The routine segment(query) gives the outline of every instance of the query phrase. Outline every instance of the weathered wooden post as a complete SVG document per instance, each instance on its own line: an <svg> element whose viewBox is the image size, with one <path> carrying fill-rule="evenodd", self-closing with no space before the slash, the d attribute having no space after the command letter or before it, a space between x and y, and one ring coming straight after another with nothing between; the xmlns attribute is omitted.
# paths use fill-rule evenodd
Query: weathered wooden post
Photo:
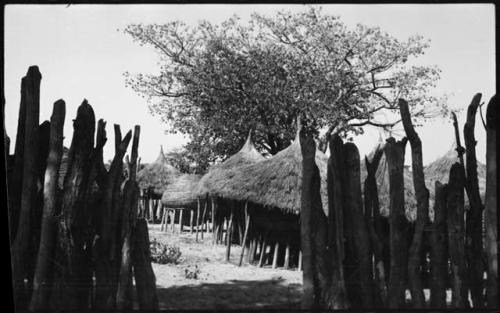
<svg viewBox="0 0 500 313"><path fill-rule="evenodd" d="M22 95L18 129L25 133L17 136L21 142L16 144L16 153L22 149L22 159L15 163L14 174L20 176L15 178L13 189L18 187L20 192L13 198L15 204L13 211L14 215L18 213L18 218L14 241L11 246L12 275L14 286L14 293L15 303L18 308L25 306L26 296L24 293L24 280L26 272L26 265L30 257L28 254L28 246L30 239L31 222L30 219L37 191L36 185L38 141L39 111L40 85L41 75L37 66L31 66L28 70L27 74L23 79L21 91ZM14 189L14 193L18 192ZM24 147L17 147L21 145Z"/></svg>
<svg viewBox="0 0 500 313"><path fill-rule="evenodd" d="M230 218L228 227L227 232L227 237L226 256L226 262L229 262L230 258L230 252L232 241L233 226L233 222L234 210L233 203L231 203L230 206Z"/></svg>
<svg viewBox="0 0 500 313"><path fill-rule="evenodd" d="M320 185L321 181L318 168L315 162L316 145L311 135L301 131L299 137L302 155L302 175L301 198L301 247L303 255L303 295L301 303L301 309L311 309L325 307L325 302L324 295L328 288L329 279L327 271L328 264L327 247L327 220L322 208L322 204L320 192Z"/></svg>
<svg viewBox="0 0 500 313"><path fill-rule="evenodd" d="M498 308L499 304L500 295L498 286L499 282L498 267L498 226L500 221L498 205L498 170L497 166L498 146L498 126L500 123L499 114L500 108L497 94L490 99L487 107L486 118L486 135L487 139L486 152L486 184L485 207L486 237L486 251L488 263L487 280L487 309Z"/></svg>
<svg viewBox="0 0 500 313"><path fill-rule="evenodd" d="M399 105L403 126L407 137L410 143L412 154L412 173L416 199L417 201L417 216L415 230L409 252L408 269L408 280L414 308L424 308L425 300L420 269L421 263L422 245L424 230L429 223L429 192L425 185L425 181L423 168L422 145L420 138L416 132L412 123L410 114L408 104L405 100L399 98Z"/></svg>
<svg viewBox="0 0 500 313"><path fill-rule="evenodd" d="M350 302L353 307L360 307L369 308L373 307L374 299L372 275L370 257L370 242L366 220L364 217L361 194L360 175L360 162L358 150L354 143L348 142L344 144L345 169L344 190L345 203L344 207L344 233L346 241L345 262L345 274L347 294Z"/></svg>
<svg viewBox="0 0 500 313"><path fill-rule="evenodd" d="M474 308L483 308L485 304L483 292L483 280L484 270L483 261L484 257L482 233L482 220L483 206L479 191L476 152L475 147L477 142L474 135L475 121L477 110L480 104L481 94L477 93L473 98L467 110L467 119L464 128L464 135L466 162L466 170L465 187L469 202L470 208L466 214L466 242L467 273L467 283L470 289L472 303Z"/></svg>
<svg viewBox="0 0 500 313"><path fill-rule="evenodd" d="M349 307L344 278L344 270L343 266L344 258L343 201L343 179L344 161L345 159L343 141L338 135L330 136L329 144L331 154L328 161L327 174L328 212L328 242L329 252L331 259L330 298L329 308L334 309L345 309Z"/></svg>
<svg viewBox="0 0 500 313"><path fill-rule="evenodd" d="M61 163L63 147L63 132L65 116L65 102L62 100L57 100L54 104L51 122L49 153L44 183L44 197L42 225L36 268L34 277L33 292L30 304L30 310L34 311L49 310L48 301L51 289L53 287L51 274L53 265L52 261L54 256L57 234L57 215L58 209L57 201L59 169Z"/></svg>
<svg viewBox="0 0 500 313"><path fill-rule="evenodd" d="M190 234L194 233L193 232L193 211L195 210L191 209L190 210Z"/></svg>
<svg viewBox="0 0 500 313"><path fill-rule="evenodd" d="M183 213L184 209L180 209L179 223L180 225L179 229L180 229L179 231L182 235L183 229Z"/></svg>
<svg viewBox="0 0 500 313"><path fill-rule="evenodd" d="M196 220L196 243L198 240L199 225L200 213L200 200L198 197L197 201L197 205Z"/></svg>
<svg viewBox="0 0 500 313"><path fill-rule="evenodd" d="M279 248L279 242L278 239L275 243L274 250L274 252L272 264L272 268L275 269L277 267L277 263Z"/></svg>
<svg viewBox="0 0 500 313"><path fill-rule="evenodd" d="M247 210L248 202L245 202L245 211L246 219L245 226L245 230L242 243L241 253L239 262L239 266L243 265L242 264L247 239L248 231L250 224L250 215L249 215Z"/></svg>
<svg viewBox="0 0 500 313"><path fill-rule="evenodd" d="M432 232L430 237L431 243L431 287L430 306L433 308L446 308L446 284L448 277L448 248L446 208L447 194L447 184L442 184L436 180L435 185L434 221L432 224Z"/></svg>
<svg viewBox="0 0 500 313"><path fill-rule="evenodd" d="M209 198L205 197L204 206L202 217L201 225L202 223L201 232L201 238L203 241L204 237L204 230L205 220L207 208L208 199ZM208 228L207 231L208 233Z"/></svg>
<svg viewBox="0 0 500 313"><path fill-rule="evenodd" d="M390 274L388 290L388 304L389 308L398 308L403 306L405 301L405 289L407 281L408 259L407 240L407 231L409 224L405 215L404 188L404 179L403 174L405 150L407 139L403 138L401 141L397 141L392 137L387 139L384 149L389 171L390 199L390 215L389 219L390 227Z"/></svg>
<svg viewBox="0 0 500 313"><path fill-rule="evenodd" d="M464 186L465 180L463 167L460 163L456 163L451 166L448 186L447 203L447 220L448 240L450 255L450 260L453 278L452 279L452 307L457 308L464 308L468 307L467 290L465 282L466 276L465 252L464 213Z"/></svg>
<svg viewBox="0 0 500 313"><path fill-rule="evenodd" d="M116 300L118 310L132 309L132 271L131 248L131 235L136 219L137 214L136 210L139 196L139 187L136 181L136 170L138 154L138 148L140 133L140 126L136 125L134 131L131 155L131 160L128 165L129 169L129 177L124 187L123 198L123 204L122 209L123 211L121 233L122 242L121 251L121 262L120 266Z"/></svg>
<svg viewBox="0 0 500 313"><path fill-rule="evenodd" d="M132 250L131 252L133 269L136 285L138 305L140 311L153 311L158 310L158 299L156 289L156 280L150 261L150 244L148 232L147 223L143 218L136 221L136 223L132 235Z"/></svg>

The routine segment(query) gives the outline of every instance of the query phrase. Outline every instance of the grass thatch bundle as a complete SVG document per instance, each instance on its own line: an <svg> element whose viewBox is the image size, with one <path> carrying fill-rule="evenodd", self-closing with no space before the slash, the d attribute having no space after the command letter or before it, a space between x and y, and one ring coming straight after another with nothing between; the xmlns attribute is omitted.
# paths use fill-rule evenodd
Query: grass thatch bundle
<svg viewBox="0 0 500 313"><path fill-rule="evenodd" d="M158 157L154 162L147 165L137 174L137 181L141 189L148 189L153 191L157 195L161 196L165 190L168 184L172 183L181 173L178 169L169 164L163 152L162 148Z"/></svg>
<svg viewBox="0 0 500 313"><path fill-rule="evenodd" d="M197 203L197 195L196 191L201 177L199 175L189 174L185 174L178 177L171 183L167 185L161 199L163 205L176 208L183 207L196 207Z"/></svg>
<svg viewBox="0 0 500 313"><path fill-rule="evenodd" d="M221 163L211 167L207 174L202 177L199 183L196 191L199 196L204 196L207 194L213 194L213 186L219 182L231 179L231 175L230 170L243 166L257 163L265 159L257 150L254 146L251 140L251 136L250 133L243 147L238 152Z"/></svg>
<svg viewBox="0 0 500 313"><path fill-rule="evenodd" d="M252 202L268 208L278 208L285 212L297 214L300 212L301 202L302 160L302 155L299 141L297 137L292 144L272 157L254 164L240 166L225 170L223 179L211 180L211 184L205 188L210 195L228 199ZM323 205L323 209L327 212L327 195L326 188L327 166L327 157L321 152L317 150L316 157L316 163L319 169L321 178L321 192Z"/></svg>

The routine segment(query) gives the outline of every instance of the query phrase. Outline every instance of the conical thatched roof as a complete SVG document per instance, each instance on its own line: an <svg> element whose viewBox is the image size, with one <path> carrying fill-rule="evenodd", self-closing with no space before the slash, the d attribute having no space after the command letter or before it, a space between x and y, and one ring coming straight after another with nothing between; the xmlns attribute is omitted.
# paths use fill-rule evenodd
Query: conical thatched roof
<svg viewBox="0 0 500 313"><path fill-rule="evenodd" d="M242 148L238 152L221 163L211 167L207 174L202 177L198 185L197 192L198 195L203 196L208 193L213 194L213 186L219 182L230 179L228 170L230 170L242 166L256 163L265 159L257 150L253 144L251 138L250 132L246 141Z"/></svg>
<svg viewBox="0 0 500 313"><path fill-rule="evenodd" d="M425 175L426 185L430 193L431 199L435 199L434 198L435 189L434 191L435 181L439 181L442 183L448 183L449 179L449 175L451 167L454 163L459 162L458 154L455 149L455 145L454 144L446 154L425 166L424 171ZM479 188L481 196L484 198L486 183L486 165L479 162L477 162L478 182ZM466 159L464 155L464 162L466 162ZM467 197L465 201L468 201Z"/></svg>
<svg viewBox="0 0 500 313"><path fill-rule="evenodd" d="M300 213L301 201L302 157L300 142L298 136L291 145L270 158L251 165L246 165L229 169L225 173L225 179L214 181L210 188L210 193L223 198L244 201L249 201L270 208L278 208L286 212L296 214ZM327 194L326 190L327 158L321 151L317 150L316 155L316 163L319 169L321 178L321 192L323 205L323 209L327 212Z"/></svg>
<svg viewBox="0 0 500 313"><path fill-rule="evenodd" d="M197 197L196 190L201 177L201 175L185 174L178 177L171 183L167 185L161 199L162 203L166 206L171 207L195 207L197 204Z"/></svg>
<svg viewBox="0 0 500 313"><path fill-rule="evenodd" d="M173 182L175 178L181 175L180 171L168 163L161 146L161 149L158 158L154 162L147 165L137 174L137 180L141 189L148 189L152 188L155 194L162 195L167 185Z"/></svg>

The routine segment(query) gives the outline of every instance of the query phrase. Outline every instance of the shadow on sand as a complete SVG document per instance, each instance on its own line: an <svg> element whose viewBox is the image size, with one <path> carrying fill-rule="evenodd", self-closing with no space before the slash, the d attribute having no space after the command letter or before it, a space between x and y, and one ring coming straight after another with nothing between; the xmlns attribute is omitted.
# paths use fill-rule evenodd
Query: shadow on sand
<svg viewBox="0 0 500 313"><path fill-rule="evenodd" d="M300 308L300 300L302 289L301 284L284 284L284 279L279 278L277 279L252 281L244 280L234 280L224 283L211 283L183 286L175 286L167 288L157 288L160 309L187 310L216 310L267 309L295 310Z"/></svg>

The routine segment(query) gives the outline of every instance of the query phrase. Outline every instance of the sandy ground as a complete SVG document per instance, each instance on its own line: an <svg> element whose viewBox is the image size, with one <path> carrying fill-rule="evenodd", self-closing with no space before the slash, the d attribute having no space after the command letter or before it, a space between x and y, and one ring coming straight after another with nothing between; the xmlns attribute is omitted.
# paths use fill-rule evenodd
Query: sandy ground
<svg viewBox="0 0 500 313"><path fill-rule="evenodd" d="M190 234L187 226L181 235L176 224L176 233L160 231L160 225L149 225L150 237L180 248L182 254L180 264L159 264L153 263L153 269L155 273L160 309L182 309L186 310L201 309L207 310L226 309L260 309L265 308L288 309L298 309L302 290L302 273L295 270L273 269L269 267L260 268L254 265L250 265L244 262L242 266L238 267L239 258L241 251L240 246L232 246L230 262L225 262L225 247L221 245L212 245L212 235L205 233L203 241L200 236L198 242L195 241L195 234ZM197 279L189 279L185 277L185 269L192 270L196 265L200 272Z"/></svg>

